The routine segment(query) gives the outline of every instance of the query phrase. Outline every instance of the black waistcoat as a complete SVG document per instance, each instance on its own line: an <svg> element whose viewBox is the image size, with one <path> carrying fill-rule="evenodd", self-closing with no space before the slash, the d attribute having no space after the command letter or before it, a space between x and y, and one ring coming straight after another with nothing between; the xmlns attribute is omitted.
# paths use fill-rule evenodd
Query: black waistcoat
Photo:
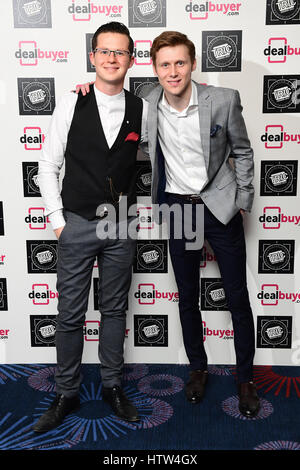
<svg viewBox="0 0 300 470"><path fill-rule="evenodd" d="M120 194L127 196L128 207L136 202L136 158L141 131L141 124L143 104L141 99L125 90L125 116L118 135L113 145L109 149L102 126L97 105L93 85L86 97L80 93L77 100L71 125L69 131L65 154L65 174L62 187L62 198L64 208L76 213L89 220L93 219L96 215L96 210L99 205L105 203L115 204Z"/></svg>

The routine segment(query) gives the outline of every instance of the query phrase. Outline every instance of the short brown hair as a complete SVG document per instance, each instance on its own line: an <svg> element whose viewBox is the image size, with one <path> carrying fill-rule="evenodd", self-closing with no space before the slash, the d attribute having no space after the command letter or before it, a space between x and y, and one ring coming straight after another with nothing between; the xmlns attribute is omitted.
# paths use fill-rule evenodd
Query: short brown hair
<svg viewBox="0 0 300 470"><path fill-rule="evenodd" d="M123 23L115 22L110 22L100 26L94 34L92 40L92 51L96 50L97 45L97 41L99 34L108 32L111 33L117 33L125 35L128 37L129 45L129 51L131 56L133 54L134 46L133 40L130 35L130 33L128 29Z"/></svg>
<svg viewBox="0 0 300 470"><path fill-rule="evenodd" d="M183 45L187 46L191 60L192 64L194 63L196 53L195 52L195 47L194 43L190 40L188 38L185 34L175 31L165 31L158 36L154 40L150 51L150 55L154 65L156 65L156 55L159 50L164 47L173 47L179 45Z"/></svg>

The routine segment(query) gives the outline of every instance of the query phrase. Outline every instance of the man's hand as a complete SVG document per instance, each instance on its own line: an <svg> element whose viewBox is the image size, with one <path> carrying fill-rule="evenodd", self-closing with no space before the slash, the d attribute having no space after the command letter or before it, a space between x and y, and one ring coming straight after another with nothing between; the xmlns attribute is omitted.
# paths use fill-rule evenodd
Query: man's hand
<svg viewBox="0 0 300 470"><path fill-rule="evenodd" d="M62 231L63 231L64 227L63 225L62 227L60 227L54 230L54 231L56 235L56 236L58 240L60 236Z"/></svg>
<svg viewBox="0 0 300 470"><path fill-rule="evenodd" d="M240 212L243 217L244 217L244 216L246 212L245 210L241 209L240 208Z"/></svg>
<svg viewBox="0 0 300 470"><path fill-rule="evenodd" d="M77 94L81 91L84 97L90 91L89 86L95 83L96 82L88 82L84 84L80 84L76 85L76 92Z"/></svg>

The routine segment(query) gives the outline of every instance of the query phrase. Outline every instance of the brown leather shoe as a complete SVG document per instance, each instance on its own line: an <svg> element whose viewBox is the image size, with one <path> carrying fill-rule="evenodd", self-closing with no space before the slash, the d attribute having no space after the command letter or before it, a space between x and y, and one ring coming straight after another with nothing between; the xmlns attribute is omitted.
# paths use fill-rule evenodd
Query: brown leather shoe
<svg viewBox="0 0 300 470"><path fill-rule="evenodd" d="M245 416L250 418L254 417L258 414L260 407L260 402L257 393L255 384L252 382L242 383L238 384L239 402L239 409L241 413Z"/></svg>
<svg viewBox="0 0 300 470"><path fill-rule="evenodd" d="M185 391L186 395L188 401L195 404L200 402L204 395L205 388L208 378L208 371L195 370L190 372L190 379L187 383L185 387Z"/></svg>

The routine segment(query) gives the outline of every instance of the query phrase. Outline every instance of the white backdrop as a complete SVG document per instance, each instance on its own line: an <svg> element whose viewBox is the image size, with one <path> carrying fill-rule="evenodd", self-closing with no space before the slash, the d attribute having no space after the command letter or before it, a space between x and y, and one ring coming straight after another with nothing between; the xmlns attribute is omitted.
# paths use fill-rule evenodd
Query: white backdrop
<svg viewBox="0 0 300 470"><path fill-rule="evenodd" d="M181 0L2 0L0 4L1 66L0 90L1 120L0 223L0 363L55 363L54 335L57 301L55 264L56 260L56 240L50 225L43 213L43 204L35 178L37 165L54 106L64 92L73 88L75 84L93 80L95 74L86 61L92 33L103 23L116 20L128 25L135 43L135 65L129 72L125 87L142 95L154 80L149 51L153 39L165 29L183 31L196 45L198 66L192 77L199 82L238 89L244 106L244 115L255 156L255 200L252 212L244 218L248 256L248 283L257 334L256 364L299 365L300 327L299 253L298 249L300 225L299 198L297 189L299 144L299 101L298 97L300 0L187 1ZM156 227L152 227L149 191L149 167L143 162L138 183L141 224L140 236L129 299L125 353L125 362L186 363L178 314L177 291L166 242L160 239ZM207 353L211 364L235 364L231 318L224 299L214 300L214 291L222 289L218 267L210 247L206 246L201 278L201 302ZM95 266L84 333L85 342L83 362L97 362L99 314L94 305L98 272ZM150 292L151 296L143 297L142 292Z"/></svg>

